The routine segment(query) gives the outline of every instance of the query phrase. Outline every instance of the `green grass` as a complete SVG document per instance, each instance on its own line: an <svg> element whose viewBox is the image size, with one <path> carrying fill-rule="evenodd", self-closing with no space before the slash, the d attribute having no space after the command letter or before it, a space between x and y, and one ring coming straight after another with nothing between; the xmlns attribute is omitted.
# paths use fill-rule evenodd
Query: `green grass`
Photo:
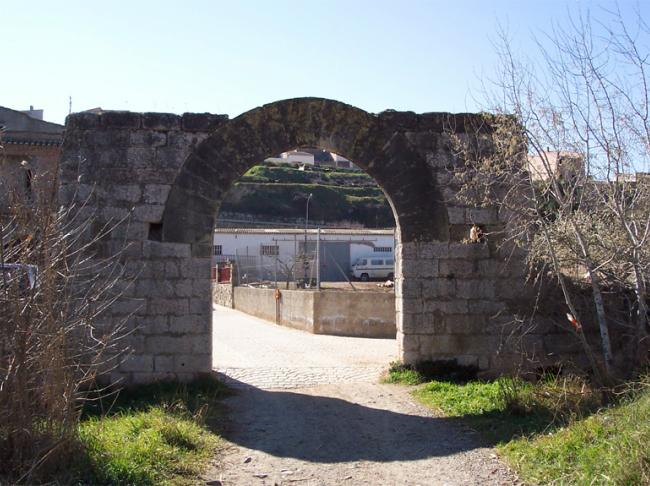
<svg viewBox="0 0 650 486"><path fill-rule="evenodd" d="M435 381L424 385L413 393L418 400L432 408L440 410L447 416L460 418L466 423L480 432L489 445L505 443L517 437L548 430L554 426L555 413L550 405L546 405L535 398L532 385L523 381L502 378L495 381L472 381L462 384Z"/></svg>
<svg viewBox="0 0 650 486"><path fill-rule="evenodd" d="M168 383L146 386L122 392L115 399L96 402L86 408L79 429L83 452L75 466L77 481L85 483L142 485L167 484L196 484L201 473L218 448L220 439L217 433L220 417L219 400L227 394L226 388L216 381L203 380L187 384Z"/></svg>
<svg viewBox="0 0 650 486"><path fill-rule="evenodd" d="M389 371L386 377L382 381L385 383L396 384L413 385L417 385L425 382L424 377L417 370L408 368L396 369L393 366Z"/></svg>
<svg viewBox="0 0 650 486"><path fill-rule="evenodd" d="M448 381L456 383L464 383L469 381L476 376L477 368L470 366L460 366L454 360L446 361L442 360L434 362L422 362L415 365L405 365L399 362L392 362L388 372L382 381L386 383L412 385L416 385L433 381Z"/></svg>
<svg viewBox="0 0 650 486"><path fill-rule="evenodd" d="M650 389L638 396L623 403L603 410L587 418L573 422L569 426L550 433L516 439L499 447L500 453L517 469L524 480L531 483L567 485L571 484L610 485L650 485Z"/></svg>
<svg viewBox="0 0 650 486"><path fill-rule="evenodd" d="M415 389L412 394L422 403L477 430L488 445L494 445L502 456L508 461L527 483L569 485L580 484L635 485L650 484L650 384L646 378L644 391L627 394L626 399L602 408L601 394L592 390L581 380L574 377L553 377L533 383L518 379L502 378L492 381L473 380L464 382L431 381ZM421 383L426 377L420 372L394 366L386 381L413 384Z"/></svg>

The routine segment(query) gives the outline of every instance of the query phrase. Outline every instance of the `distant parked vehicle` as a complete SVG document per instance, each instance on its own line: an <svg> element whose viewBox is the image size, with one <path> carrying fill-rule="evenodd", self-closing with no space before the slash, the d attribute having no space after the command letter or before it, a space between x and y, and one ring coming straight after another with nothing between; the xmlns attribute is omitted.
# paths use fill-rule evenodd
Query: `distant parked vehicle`
<svg viewBox="0 0 650 486"><path fill-rule="evenodd" d="M360 257L352 266L352 278L363 281L368 281L372 279L394 279L394 258L392 255L389 257L382 257L376 256Z"/></svg>
<svg viewBox="0 0 650 486"><path fill-rule="evenodd" d="M36 265L15 263L5 263L0 265L0 287L8 287L12 285L18 285L19 290L26 291L36 288L38 272Z"/></svg>

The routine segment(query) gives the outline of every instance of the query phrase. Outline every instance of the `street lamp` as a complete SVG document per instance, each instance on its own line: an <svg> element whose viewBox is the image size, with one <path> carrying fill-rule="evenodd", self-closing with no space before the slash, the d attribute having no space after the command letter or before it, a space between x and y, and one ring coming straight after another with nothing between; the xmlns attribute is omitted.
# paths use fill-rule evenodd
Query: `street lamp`
<svg viewBox="0 0 650 486"><path fill-rule="evenodd" d="M307 235L309 215L309 203L313 195L311 192L307 198L306 207L305 229L304 236L304 255L305 259L304 264L304 278L305 286L307 286L307 282L308 274L309 263L307 257Z"/></svg>

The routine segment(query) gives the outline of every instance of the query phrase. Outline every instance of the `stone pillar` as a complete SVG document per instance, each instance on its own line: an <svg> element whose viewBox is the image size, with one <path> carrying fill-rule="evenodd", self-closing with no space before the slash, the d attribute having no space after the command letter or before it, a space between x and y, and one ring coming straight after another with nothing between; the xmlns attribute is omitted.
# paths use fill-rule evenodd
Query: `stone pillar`
<svg viewBox="0 0 650 486"><path fill-rule="evenodd" d="M104 313L103 320L128 319L128 327L131 333L125 340L133 352L110 376L111 382L121 380L128 384L167 379L189 380L202 373L210 372L212 367L211 344L212 305L211 300L210 269L211 260L188 243L171 243L156 241L156 234L170 189L187 155L208 133L227 120L224 116L187 114L182 116L167 114L116 112L106 112L99 114L76 114L68 117L60 173L59 201L63 204L85 205L82 216L94 218L93 227L97 231L105 225L114 226L96 247L96 257L109 256L121 252L119 263L124 271L123 296Z"/></svg>

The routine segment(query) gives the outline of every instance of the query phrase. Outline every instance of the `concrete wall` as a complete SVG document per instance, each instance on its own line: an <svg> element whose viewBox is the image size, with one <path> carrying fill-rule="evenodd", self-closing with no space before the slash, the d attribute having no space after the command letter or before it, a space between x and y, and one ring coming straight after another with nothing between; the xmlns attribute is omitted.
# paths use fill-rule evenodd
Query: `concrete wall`
<svg viewBox="0 0 650 486"><path fill-rule="evenodd" d="M280 290L280 299L276 300L275 290L247 287L234 287L233 308L257 317L285 326L317 334L380 338L395 338L396 333L395 312L395 300L393 294L374 292L359 292Z"/></svg>
<svg viewBox="0 0 650 486"><path fill-rule="evenodd" d="M304 291L281 290L281 298L276 302L275 289L265 289L249 287L234 287L233 308L249 314L275 323L313 333L313 324L314 292Z"/></svg>
<svg viewBox="0 0 650 486"><path fill-rule="evenodd" d="M335 292L320 292L316 294L314 302L314 333L319 334L381 338L395 338L396 334L395 305L395 298L393 293L374 292L365 292L361 291L353 292L333 291Z"/></svg>

